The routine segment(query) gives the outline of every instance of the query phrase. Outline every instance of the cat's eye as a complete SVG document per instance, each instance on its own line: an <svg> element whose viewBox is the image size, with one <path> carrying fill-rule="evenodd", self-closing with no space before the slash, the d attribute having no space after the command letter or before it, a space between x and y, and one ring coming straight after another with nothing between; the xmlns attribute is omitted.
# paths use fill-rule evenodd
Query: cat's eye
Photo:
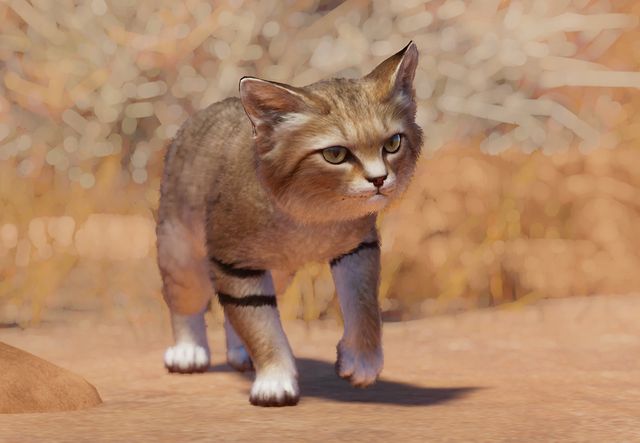
<svg viewBox="0 0 640 443"><path fill-rule="evenodd" d="M339 164L345 161L346 157L347 159L348 152L347 148L339 146L333 146L324 149L321 151L324 159L328 162L332 164Z"/></svg>
<svg viewBox="0 0 640 443"><path fill-rule="evenodd" d="M401 135L399 134L395 134L387 140L385 142L383 146L384 150L389 153L394 153L398 151L400 147L401 143Z"/></svg>

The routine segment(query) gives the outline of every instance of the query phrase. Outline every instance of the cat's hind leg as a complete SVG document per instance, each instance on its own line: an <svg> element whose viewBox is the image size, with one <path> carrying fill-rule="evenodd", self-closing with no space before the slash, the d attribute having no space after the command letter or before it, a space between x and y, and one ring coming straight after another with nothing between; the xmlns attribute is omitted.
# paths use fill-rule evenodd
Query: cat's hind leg
<svg viewBox="0 0 640 443"><path fill-rule="evenodd" d="M158 263L163 283L163 296L170 310L172 328L175 344L167 349L164 355L164 363L169 372L189 373L206 371L210 364L210 353L207 340L204 314L213 293L204 243L204 235L201 225L186 223L177 219L170 219L159 222L157 230L158 252Z"/></svg>
<svg viewBox="0 0 640 443"><path fill-rule="evenodd" d="M225 315L225 319L224 326L226 338L226 348L227 346L226 355L228 364L237 371L242 372L253 370L253 364L249 355L242 341Z"/></svg>
<svg viewBox="0 0 640 443"><path fill-rule="evenodd" d="M164 355L164 363L169 372L188 373L205 372L209 368L210 362L210 353L206 336L206 326L203 311L192 315L183 315L176 313L171 313L171 319L175 343L174 345L167 348Z"/></svg>

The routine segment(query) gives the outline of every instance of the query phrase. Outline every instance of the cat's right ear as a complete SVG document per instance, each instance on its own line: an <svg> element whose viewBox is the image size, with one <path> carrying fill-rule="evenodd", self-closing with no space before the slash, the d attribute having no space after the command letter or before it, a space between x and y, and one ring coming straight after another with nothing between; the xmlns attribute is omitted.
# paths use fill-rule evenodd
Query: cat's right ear
<svg viewBox="0 0 640 443"><path fill-rule="evenodd" d="M301 89L291 86L279 83L267 81L252 77L243 77L240 81L239 86L240 98L245 111L252 123L256 131L265 126L272 127L282 120L284 115L292 113L299 113L308 109L308 104L304 93Z"/></svg>
<svg viewBox="0 0 640 443"><path fill-rule="evenodd" d="M400 51L387 59L380 64L370 73L365 78L371 79L377 82L380 86L382 94L387 96L400 95L413 100L415 93L413 83L418 62L419 54L415 43L412 41Z"/></svg>

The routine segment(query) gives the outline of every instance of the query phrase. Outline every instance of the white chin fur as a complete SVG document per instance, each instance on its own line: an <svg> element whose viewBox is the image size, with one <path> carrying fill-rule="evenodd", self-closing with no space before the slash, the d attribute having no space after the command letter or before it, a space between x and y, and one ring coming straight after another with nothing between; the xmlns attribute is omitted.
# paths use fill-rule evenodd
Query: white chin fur
<svg viewBox="0 0 640 443"><path fill-rule="evenodd" d="M375 204L386 203L388 199L388 197L382 194L374 194L374 195L368 198L367 201L368 203Z"/></svg>
<svg viewBox="0 0 640 443"><path fill-rule="evenodd" d="M362 198L381 197L390 198L392 194L395 190L395 186L388 188L384 187L379 190L375 189L369 189L362 191L353 191L347 194L348 197L355 198Z"/></svg>
<svg viewBox="0 0 640 443"><path fill-rule="evenodd" d="M210 362L210 355L209 350L202 346L191 343L180 343L167 349L164 355L164 363L166 368L171 372L185 373L204 372L208 369Z"/></svg>

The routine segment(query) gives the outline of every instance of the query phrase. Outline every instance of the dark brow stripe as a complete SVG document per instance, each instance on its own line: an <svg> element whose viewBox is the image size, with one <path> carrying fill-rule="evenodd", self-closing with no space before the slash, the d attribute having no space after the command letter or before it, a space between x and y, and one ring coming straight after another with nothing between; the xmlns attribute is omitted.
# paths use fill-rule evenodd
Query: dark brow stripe
<svg viewBox="0 0 640 443"><path fill-rule="evenodd" d="M235 297L225 293L217 292L220 305L231 305L247 307L255 307L268 306L277 307L276 295L248 295L239 297Z"/></svg>
<svg viewBox="0 0 640 443"><path fill-rule="evenodd" d="M336 266L340 261L348 256L355 254L363 250L368 249L379 249L380 245L378 240L375 241L363 242L354 249L331 260L330 263L331 266Z"/></svg>
<svg viewBox="0 0 640 443"><path fill-rule="evenodd" d="M224 273L230 276L240 278L251 278L262 277L266 271L261 269L256 269L236 267L234 264L226 263L210 255L210 261L214 264Z"/></svg>

